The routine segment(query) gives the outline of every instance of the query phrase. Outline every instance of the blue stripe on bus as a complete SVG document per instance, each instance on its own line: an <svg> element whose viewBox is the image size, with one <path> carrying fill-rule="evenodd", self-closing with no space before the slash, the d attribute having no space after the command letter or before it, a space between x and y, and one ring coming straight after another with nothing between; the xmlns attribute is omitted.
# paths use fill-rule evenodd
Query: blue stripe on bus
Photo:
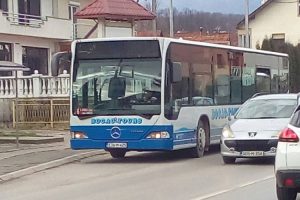
<svg viewBox="0 0 300 200"><path fill-rule="evenodd" d="M174 139L173 144L174 144L174 148L176 148L175 146L189 144L195 144L196 142L196 134L195 136L196 130L194 129L183 128L176 130L174 134Z"/></svg>

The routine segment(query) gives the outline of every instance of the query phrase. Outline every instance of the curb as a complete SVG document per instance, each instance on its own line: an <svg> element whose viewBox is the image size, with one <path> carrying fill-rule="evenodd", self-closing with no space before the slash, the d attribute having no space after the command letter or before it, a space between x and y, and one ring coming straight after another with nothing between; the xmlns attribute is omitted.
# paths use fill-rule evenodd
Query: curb
<svg viewBox="0 0 300 200"><path fill-rule="evenodd" d="M54 143L63 142L64 140L64 138L63 137L59 137L43 138L33 139L27 138L29 139L23 138L21 137L19 140L19 144L43 144ZM0 144L9 144L16 143L16 138L0 138Z"/></svg>
<svg viewBox="0 0 300 200"><path fill-rule="evenodd" d="M33 174L37 172L43 171L48 169L57 167L70 163L87 158L99 155L104 155L108 153L101 151L103 152L95 151L89 151L91 152L87 152L70 156L63 158L44 163L38 165L23 169L13 172L8 173L0 176L0 184L4 183L4 182L19 178L28 175Z"/></svg>

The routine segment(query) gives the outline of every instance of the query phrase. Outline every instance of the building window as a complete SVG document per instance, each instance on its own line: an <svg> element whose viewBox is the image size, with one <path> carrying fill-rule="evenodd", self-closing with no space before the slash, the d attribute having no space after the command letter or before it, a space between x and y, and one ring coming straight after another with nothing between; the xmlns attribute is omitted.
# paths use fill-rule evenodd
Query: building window
<svg viewBox="0 0 300 200"><path fill-rule="evenodd" d="M285 44L285 35L284 33L281 33L277 34L272 34L272 41L275 48L276 49L280 50L279 49Z"/></svg>
<svg viewBox="0 0 300 200"><path fill-rule="evenodd" d="M300 0L298 0L298 14L300 17Z"/></svg>
<svg viewBox="0 0 300 200"><path fill-rule="evenodd" d="M0 43L0 61L12 61L12 49L11 44L7 43Z"/></svg>
<svg viewBox="0 0 300 200"><path fill-rule="evenodd" d="M80 4L77 2L69 2L69 7L68 5L69 13L69 21L70 19L73 23L73 39L79 38L77 36L78 32L77 25L77 20L74 16L75 13L79 10Z"/></svg>
<svg viewBox="0 0 300 200"><path fill-rule="evenodd" d="M75 18L74 19L74 14L79 10L80 4L79 4L75 2L70 2L68 7L69 11L69 20L70 20L74 21L72 22L75 23L77 22Z"/></svg>
<svg viewBox="0 0 300 200"><path fill-rule="evenodd" d="M0 61L12 61L12 45L8 43L0 43ZM0 76L10 76L13 74L10 72L0 72Z"/></svg>
<svg viewBox="0 0 300 200"><path fill-rule="evenodd" d="M23 47L23 52L22 57L23 65L24 65L31 69L30 70L30 71L25 73L29 75L32 74L33 74L35 70L38 70L39 74L48 75L48 62L49 58L48 53L48 49L44 48L27 47Z"/></svg>
<svg viewBox="0 0 300 200"><path fill-rule="evenodd" d="M0 0L0 10L5 11L3 12L8 12L8 1L6 0Z"/></svg>
<svg viewBox="0 0 300 200"><path fill-rule="evenodd" d="M29 22L28 18L29 19L40 19L41 13L41 4L40 0L18 0L19 19L19 22L24 24L28 24Z"/></svg>
<svg viewBox="0 0 300 200"><path fill-rule="evenodd" d="M238 42L240 47L246 47L246 42L247 44L246 38L247 38L245 34L241 34L240 36L239 34L239 41ZM251 48L251 35L249 35L249 48Z"/></svg>
<svg viewBox="0 0 300 200"><path fill-rule="evenodd" d="M218 68L224 68L225 64L225 61L222 54L217 54L217 64Z"/></svg>

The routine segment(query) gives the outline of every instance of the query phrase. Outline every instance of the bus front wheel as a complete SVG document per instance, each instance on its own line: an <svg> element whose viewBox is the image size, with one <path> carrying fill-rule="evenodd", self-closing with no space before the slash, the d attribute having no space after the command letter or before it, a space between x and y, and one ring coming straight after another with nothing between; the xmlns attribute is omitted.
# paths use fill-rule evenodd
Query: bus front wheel
<svg viewBox="0 0 300 200"><path fill-rule="evenodd" d="M196 135L196 147L195 147L191 149L191 153L192 157L197 158L203 157L205 149L206 137L206 131L204 123L201 121L199 121L197 130Z"/></svg>
<svg viewBox="0 0 300 200"><path fill-rule="evenodd" d="M124 158L126 153L126 151L124 150L116 149L112 149L114 150L109 150L110 153L113 158Z"/></svg>

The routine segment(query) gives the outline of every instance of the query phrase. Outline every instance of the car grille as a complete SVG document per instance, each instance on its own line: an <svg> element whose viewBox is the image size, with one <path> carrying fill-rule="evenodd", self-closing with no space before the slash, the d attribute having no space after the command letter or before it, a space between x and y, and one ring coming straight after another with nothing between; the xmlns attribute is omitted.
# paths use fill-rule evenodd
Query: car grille
<svg viewBox="0 0 300 200"><path fill-rule="evenodd" d="M245 151L271 151L269 150L273 147L277 147L278 141L279 140L227 140L226 139L225 144L228 148L235 148L235 151L240 151L238 152Z"/></svg>

